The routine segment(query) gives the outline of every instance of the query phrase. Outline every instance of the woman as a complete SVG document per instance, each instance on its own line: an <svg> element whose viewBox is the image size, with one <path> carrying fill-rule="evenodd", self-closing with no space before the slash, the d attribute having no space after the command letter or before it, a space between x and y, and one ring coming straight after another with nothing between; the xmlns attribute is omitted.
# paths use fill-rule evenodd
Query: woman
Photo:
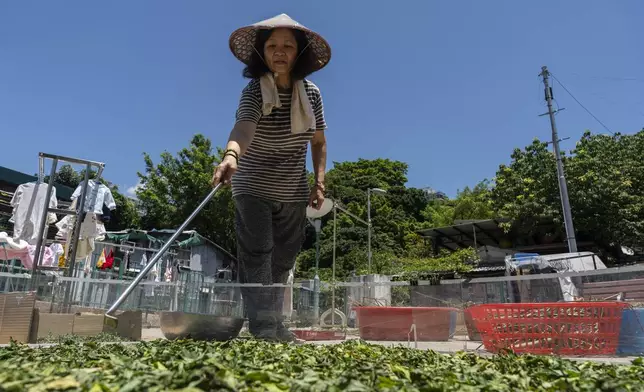
<svg viewBox="0 0 644 392"><path fill-rule="evenodd" d="M235 211L238 257L241 283L286 283L304 238L307 204L319 209L324 201L324 179L326 160L325 120L321 95L317 86L305 79L310 74L323 68L330 60L330 46L321 36L283 14L276 17L237 30L230 36L230 48L234 55L246 65L243 75L251 80L243 91L236 116L236 123L230 134L222 162L215 170L213 184L232 183ZM260 339L280 341L296 341L295 337L283 324L282 312L285 288L242 288L251 334ZM311 190L307 182L306 155L309 142L311 146L315 182Z"/></svg>

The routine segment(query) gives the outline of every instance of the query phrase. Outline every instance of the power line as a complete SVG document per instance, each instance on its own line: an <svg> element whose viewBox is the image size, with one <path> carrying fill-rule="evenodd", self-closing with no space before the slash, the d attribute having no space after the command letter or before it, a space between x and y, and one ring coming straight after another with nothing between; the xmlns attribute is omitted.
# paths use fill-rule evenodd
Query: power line
<svg viewBox="0 0 644 392"><path fill-rule="evenodd" d="M591 116L601 125L609 132L614 135L614 132L612 131L600 120L587 108L561 83L550 71L550 75L578 104Z"/></svg>
<svg viewBox="0 0 644 392"><path fill-rule="evenodd" d="M594 79L597 80L620 81L624 81L637 82L644 83L644 79L641 79L633 77L617 77L595 76L587 76L576 73L571 74L582 78Z"/></svg>

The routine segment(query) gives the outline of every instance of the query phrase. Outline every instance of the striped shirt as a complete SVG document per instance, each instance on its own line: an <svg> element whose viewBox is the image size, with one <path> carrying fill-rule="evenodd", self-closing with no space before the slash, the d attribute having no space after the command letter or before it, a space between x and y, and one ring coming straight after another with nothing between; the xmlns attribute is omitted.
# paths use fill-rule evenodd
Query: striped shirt
<svg viewBox="0 0 644 392"><path fill-rule="evenodd" d="M308 201L309 189L307 180L306 161L308 145L316 131L312 129L296 134L292 133L290 123L291 91L279 91L281 107L273 109L270 115L264 116L262 112L262 99L259 79L253 79L243 90L236 116L236 122L249 121L257 124L255 135L250 145L239 161L238 169L232 180L233 196L246 194L278 202L297 202ZM322 99L318 86L305 79L305 88L316 118L316 130L326 129Z"/></svg>

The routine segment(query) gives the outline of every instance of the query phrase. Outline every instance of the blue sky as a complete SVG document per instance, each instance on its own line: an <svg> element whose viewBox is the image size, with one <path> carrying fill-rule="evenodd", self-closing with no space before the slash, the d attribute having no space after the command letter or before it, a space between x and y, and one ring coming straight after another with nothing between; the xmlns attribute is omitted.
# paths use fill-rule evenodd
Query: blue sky
<svg viewBox="0 0 644 392"><path fill-rule="evenodd" d="M164 149L174 153L187 144L194 133L207 134L217 146L224 144L232 125L240 91L247 82L241 77L241 66L228 51L228 36L235 28L283 13L322 33L333 46L331 65L311 78L322 89L329 128L327 132L329 162L382 157L409 163L409 186L430 186L455 196L456 190L493 176L500 163L507 163L513 148L528 145L534 137L550 138L548 118L537 116L546 111L538 71L545 64L577 98L613 131L632 133L644 127L644 33L642 1L362 1L152 1L1 1L0 5L0 133L3 141L0 165L33 174L37 169L37 153L41 151L106 162L105 176L124 191L137 183L136 170L143 170L142 151L157 157ZM555 98L566 110L557 117L561 137L571 137L561 147L569 150L585 129L606 132L555 83Z"/></svg>

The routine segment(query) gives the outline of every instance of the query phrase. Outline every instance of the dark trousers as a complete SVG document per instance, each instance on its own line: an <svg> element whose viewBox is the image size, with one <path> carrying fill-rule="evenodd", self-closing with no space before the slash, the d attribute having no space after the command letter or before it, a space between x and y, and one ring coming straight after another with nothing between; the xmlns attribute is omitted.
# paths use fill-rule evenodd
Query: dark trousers
<svg viewBox="0 0 644 392"><path fill-rule="evenodd" d="M248 195L240 195L235 198L237 249L239 267L239 278L241 283L259 283L267 285L274 283L285 284L303 243L306 220L306 202L286 203L272 201ZM283 320L282 312L283 308L285 288L268 286L257 288L242 288L242 294L249 322L250 332L254 335L270 335L275 333L276 328L280 327Z"/></svg>

